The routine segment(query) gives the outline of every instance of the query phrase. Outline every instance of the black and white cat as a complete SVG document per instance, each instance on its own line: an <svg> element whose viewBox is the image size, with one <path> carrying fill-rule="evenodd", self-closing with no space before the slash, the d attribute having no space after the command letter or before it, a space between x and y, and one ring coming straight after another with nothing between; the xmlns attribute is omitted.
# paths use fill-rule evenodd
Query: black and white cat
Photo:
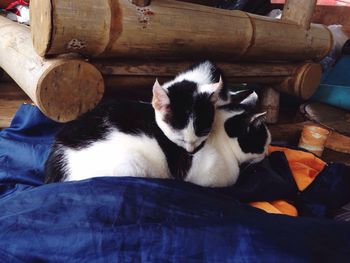
<svg viewBox="0 0 350 263"><path fill-rule="evenodd" d="M165 135L174 143L190 152L194 152L205 141L208 136L212 126L216 106L222 104L227 103L229 100L226 89L223 84L220 71L215 65L208 61L194 65L184 72L179 74L175 79L164 84L162 86L156 81L153 88L153 97L152 104L155 111L156 121L158 125Z"/></svg>
<svg viewBox="0 0 350 263"><path fill-rule="evenodd" d="M65 180L79 180L99 176L145 176L161 178L168 178L172 175L177 178L184 178L191 164L192 156L189 152L193 153L202 147L211 130L217 105L224 102L228 98L218 70L209 60L193 66L162 86L156 81L153 88L152 108L149 104L135 103L119 103L103 105L84 115L79 119L68 124L58 133L50 154L45 166L46 182L55 182Z"/></svg>
<svg viewBox="0 0 350 263"><path fill-rule="evenodd" d="M208 138L204 147L193 156L191 167L185 179L185 181L208 187L227 187L233 185L237 181L240 171L240 165L244 163L253 163L260 162L267 154L269 145L271 141L271 136L265 124L265 113L252 113L249 104L253 103L257 96L254 92L249 98L242 100L240 107L235 103L221 106L217 110L212 132Z"/></svg>
<svg viewBox="0 0 350 263"><path fill-rule="evenodd" d="M119 122L117 127L124 127L119 132L124 134L119 142L113 140L111 133L110 138L104 141L94 142L89 146L89 137L75 137L81 134L74 126L68 129L67 138L63 132L58 138L65 141L67 149L56 143L54 147L59 147L52 151L53 156L49 159L46 167L48 172L57 176L47 178L47 182L78 180L101 176L128 176L166 178L177 178L206 187L224 187L232 185L236 182L240 171L239 166L243 163L248 162L252 163L261 161L266 155L268 146L271 140L269 131L264 123L264 114L253 114L247 106L253 99L244 99L242 104L238 106L234 103L220 106L216 112L213 128L203 148L192 155L166 138L155 122L152 107L148 104L126 102L127 104L115 103L103 108L93 115L98 119L113 111L121 116L126 114L133 119L138 115L138 122ZM97 130L95 136L100 136L104 128ZM87 117L86 121L92 121L91 117ZM137 132L142 126L142 134ZM255 92L250 97L256 98ZM113 143L121 143L119 147ZM70 137L75 139L69 141Z"/></svg>

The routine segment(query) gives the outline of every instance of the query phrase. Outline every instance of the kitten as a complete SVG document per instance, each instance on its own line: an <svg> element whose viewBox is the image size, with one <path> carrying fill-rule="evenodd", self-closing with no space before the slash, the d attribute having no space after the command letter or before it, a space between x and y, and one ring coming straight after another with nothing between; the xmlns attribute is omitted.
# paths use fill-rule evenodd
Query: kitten
<svg viewBox="0 0 350 263"><path fill-rule="evenodd" d="M271 136L264 122L265 118L265 113L260 113L256 114L252 113L250 103L255 104L251 101L256 101L257 96L254 92L249 99L244 99L238 107L236 103L225 105L218 108L215 119L212 132L208 138L204 147L193 156L192 164L185 181L208 187L227 187L233 185L237 181L240 171L240 165L247 162L254 163L261 161L267 154L268 146L271 141Z"/></svg>
<svg viewBox="0 0 350 263"><path fill-rule="evenodd" d="M54 182L66 180L80 180L100 176L130 176L168 178L172 176L176 178L184 178L190 166L192 157L188 152L194 153L202 147L211 130L215 112L218 102L227 99L221 78L217 75L218 69L209 61L198 64L180 74L173 80L161 86L156 80L153 89L152 109L148 104L136 103L117 103L98 106L97 108L65 126L57 135L45 166L46 182Z"/></svg>

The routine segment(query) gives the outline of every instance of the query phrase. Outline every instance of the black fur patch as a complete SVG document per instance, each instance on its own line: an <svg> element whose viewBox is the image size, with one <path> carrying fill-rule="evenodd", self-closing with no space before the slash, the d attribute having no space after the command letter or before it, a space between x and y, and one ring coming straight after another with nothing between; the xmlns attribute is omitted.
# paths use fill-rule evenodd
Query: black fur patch
<svg viewBox="0 0 350 263"><path fill-rule="evenodd" d="M185 128L188 124L191 115L193 111L194 102L197 91L197 84L193 82L187 81L181 81L183 82L178 82L174 84L168 88L168 96L170 100L170 115L165 121L175 129L181 130Z"/></svg>
<svg viewBox="0 0 350 263"><path fill-rule="evenodd" d="M208 135L211 129L214 117L214 113L215 109L213 104L210 100L210 93L197 93L197 84L193 82L187 81L183 81L174 84L168 88L168 94L170 101L170 113L168 117L164 120L174 128L179 130L183 129L188 125L190 118L193 118L194 124L195 134L200 137Z"/></svg>
<svg viewBox="0 0 350 263"><path fill-rule="evenodd" d="M249 123L250 120L253 115L252 114L242 113L244 114L237 115L233 117L228 119L225 123L225 130L228 136L232 138L237 137L239 145L244 153L263 153L268 138L268 134L266 126L262 124L258 126L255 126Z"/></svg>
<svg viewBox="0 0 350 263"><path fill-rule="evenodd" d="M207 96L209 95L205 93L201 93L197 95L196 95L193 108L194 125L195 133L198 137L207 136L210 132L211 131L214 118L215 110L213 103L210 100L210 96Z"/></svg>

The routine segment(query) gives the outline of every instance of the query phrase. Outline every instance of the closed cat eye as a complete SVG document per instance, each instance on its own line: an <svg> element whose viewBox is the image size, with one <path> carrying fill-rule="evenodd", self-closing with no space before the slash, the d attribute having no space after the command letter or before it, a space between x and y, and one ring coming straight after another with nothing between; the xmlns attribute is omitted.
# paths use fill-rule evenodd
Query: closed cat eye
<svg viewBox="0 0 350 263"><path fill-rule="evenodd" d="M200 131L198 135L200 137L206 136L210 133L211 129L206 129L201 131Z"/></svg>

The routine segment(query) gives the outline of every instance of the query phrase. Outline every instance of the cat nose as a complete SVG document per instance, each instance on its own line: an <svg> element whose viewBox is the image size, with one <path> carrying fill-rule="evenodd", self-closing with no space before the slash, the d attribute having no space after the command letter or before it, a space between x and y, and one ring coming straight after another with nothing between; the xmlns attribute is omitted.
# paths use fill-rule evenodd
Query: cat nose
<svg viewBox="0 0 350 263"><path fill-rule="evenodd" d="M186 151L191 153L192 152L195 150L195 144L193 143L186 143L185 147Z"/></svg>

